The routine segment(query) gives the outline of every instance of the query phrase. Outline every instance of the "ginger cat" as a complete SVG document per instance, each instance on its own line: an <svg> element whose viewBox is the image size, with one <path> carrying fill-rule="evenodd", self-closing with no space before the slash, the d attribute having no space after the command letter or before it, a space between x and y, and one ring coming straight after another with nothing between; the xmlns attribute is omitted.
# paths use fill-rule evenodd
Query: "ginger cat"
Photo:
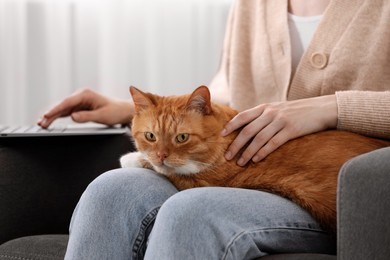
<svg viewBox="0 0 390 260"><path fill-rule="evenodd" d="M134 87L129 88L134 101L136 113L132 121L132 134L138 151L122 156L120 160L122 167L139 167L150 168L165 176L180 190L203 186L215 186L236 187L268 191L290 199L312 214L326 230L336 233L336 194L338 173L343 163L355 156L389 145L387 141L375 139L344 131L325 131L309 135L292 140L283 145L258 163L249 162L245 167L237 166L236 161L239 155L229 162L225 159L224 154L230 144L237 135L237 131L224 138L219 134L227 122L236 115L237 111L222 105L211 103L209 89L202 85L189 95L164 97L142 92Z"/></svg>

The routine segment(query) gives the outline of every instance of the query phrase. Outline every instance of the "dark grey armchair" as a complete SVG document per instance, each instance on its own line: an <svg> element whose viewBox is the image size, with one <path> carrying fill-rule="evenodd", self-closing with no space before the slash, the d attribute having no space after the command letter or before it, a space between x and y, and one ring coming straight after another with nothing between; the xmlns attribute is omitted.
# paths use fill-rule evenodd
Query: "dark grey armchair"
<svg viewBox="0 0 390 260"><path fill-rule="evenodd" d="M0 259L41 259L46 260L63 259L67 243L69 222L74 208L79 198L86 187L92 180L105 171L119 167L118 157L134 148L128 135L108 135L102 136L29 138L0 140ZM262 259L370 259L390 259L390 172L378 172L373 169L363 169L352 174L342 173L340 177L338 199L339 227L337 256L313 254L296 254L274 255L267 256Z"/></svg>

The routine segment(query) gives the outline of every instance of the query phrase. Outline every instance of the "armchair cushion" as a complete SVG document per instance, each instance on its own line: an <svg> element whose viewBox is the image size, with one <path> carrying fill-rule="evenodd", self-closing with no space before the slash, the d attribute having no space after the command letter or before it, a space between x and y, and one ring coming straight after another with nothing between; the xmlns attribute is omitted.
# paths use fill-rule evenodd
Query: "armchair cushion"
<svg viewBox="0 0 390 260"><path fill-rule="evenodd" d="M42 235L40 236L30 236L12 240L4 244L0 248L0 259L3 260L19 259L40 260L60 260L64 259L68 237L67 235ZM336 260L336 256L320 254L279 254L277 255L271 255L260 258L262 260Z"/></svg>
<svg viewBox="0 0 390 260"><path fill-rule="evenodd" d="M68 235L39 235L37 236L29 236L16 239L7 242L2 245L0 251L0 259L3 260L19 259L40 260L63 260L65 253L68 240Z"/></svg>
<svg viewBox="0 0 390 260"><path fill-rule="evenodd" d="M344 165L339 176L338 189L338 255L339 259L390 259L390 227L389 223L390 209L390 147L377 150L373 152L359 156L351 160Z"/></svg>

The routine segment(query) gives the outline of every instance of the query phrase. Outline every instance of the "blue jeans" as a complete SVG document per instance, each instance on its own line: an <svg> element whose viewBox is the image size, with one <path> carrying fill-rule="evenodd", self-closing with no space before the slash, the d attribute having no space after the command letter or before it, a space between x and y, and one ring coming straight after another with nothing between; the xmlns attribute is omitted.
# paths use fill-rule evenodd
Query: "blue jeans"
<svg viewBox="0 0 390 260"><path fill-rule="evenodd" d="M80 199L72 218L69 242L65 259L160 259L164 260L187 259L250 259L276 253L303 252L312 252L330 254L335 254L336 250L335 238L323 231L315 220L305 211L290 201L279 196L260 191L231 188L213 187L197 188L178 192L168 180L150 170L131 168L110 171L101 175L90 184Z"/></svg>

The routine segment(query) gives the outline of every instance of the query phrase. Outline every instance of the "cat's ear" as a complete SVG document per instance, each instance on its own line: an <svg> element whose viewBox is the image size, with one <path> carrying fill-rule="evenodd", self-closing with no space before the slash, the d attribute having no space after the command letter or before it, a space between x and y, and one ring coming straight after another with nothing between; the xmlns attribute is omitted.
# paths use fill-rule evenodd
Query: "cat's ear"
<svg viewBox="0 0 390 260"><path fill-rule="evenodd" d="M211 101L209 89L205 86L200 86L192 93L188 100L186 107L188 109L192 109L200 112L205 115L209 115L212 111L211 106Z"/></svg>
<svg viewBox="0 0 390 260"><path fill-rule="evenodd" d="M137 113L152 106L154 106L153 101L148 97L146 93L145 93L133 86L130 86L129 90L134 102L135 106L135 112Z"/></svg>

